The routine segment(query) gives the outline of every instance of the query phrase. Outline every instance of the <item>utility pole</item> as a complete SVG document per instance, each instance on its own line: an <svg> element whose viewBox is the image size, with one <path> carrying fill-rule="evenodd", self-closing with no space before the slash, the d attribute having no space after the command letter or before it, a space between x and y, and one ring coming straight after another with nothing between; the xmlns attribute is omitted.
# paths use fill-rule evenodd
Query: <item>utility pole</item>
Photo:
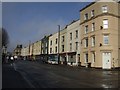
<svg viewBox="0 0 120 90"><path fill-rule="evenodd" d="M60 25L58 25L58 64L60 64L60 50L59 52L60 46Z"/></svg>
<svg viewBox="0 0 120 90"><path fill-rule="evenodd" d="M29 39L29 61L30 59L30 47L31 41Z"/></svg>

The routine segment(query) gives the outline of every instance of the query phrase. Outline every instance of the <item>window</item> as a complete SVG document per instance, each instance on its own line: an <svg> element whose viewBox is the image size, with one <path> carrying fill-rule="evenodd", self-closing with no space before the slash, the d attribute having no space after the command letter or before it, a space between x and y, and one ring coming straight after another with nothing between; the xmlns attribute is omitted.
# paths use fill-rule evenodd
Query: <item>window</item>
<svg viewBox="0 0 120 90"><path fill-rule="evenodd" d="M50 42L50 45L52 45L52 39Z"/></svg>
<svg viewBox="0 0 120 90"><path fill-rule="evenodd" d="M57 45L57 41L58 41L56 37L56 43Z"/></svg>
<svg viewBox="0 0 120 90"><path fill-rule="evenodd" d="M85 63L89 62L88 61L88 53L85 53Z"/></svg>
<svg viewBox="0 0 120 90"><path fill-rule="evenodd" d="M76 42L76 50L78 50L78 42Z"/></svg>
<svg viewBox="0 0 120 90"><path fill-rule="evenodd" d="M50 48L50 53L52 53L52 48Z"/></svg>
<svg viewBox="0 0 120 90"><path fill-rule="evenodd" d="M84 16L84 20L88 20L88 14L87 12Z"/></svg>
<svg viewBox="0 0 120 90"><path fill-rule="evenodd" d="M62 52L64 52L64 45L62 45Z"/></svg>
<svg viewBox="0 0 120 90"><path fill-rule="evenodd" d="M45 49L45 54L47 54L47 49Z"/></svg>
<svg viewBox="0 0 120 90"><path fill-rule="evenodd" d="M92 37L92 46L95 46L95 37Z"/></svg>
<svg viewBox="0 0 120 90"><path fill-rule="evenodd" d="M72 33L70 33L70 40L72 40Z"/></svg>
<svg viewBox="0 0 120 90"><path fill-rule="evenodd" d="M72 43L70 43L70 51L72 51Z"/></svg>
<svg viewBox="0 0 120 90"><path fill-rule="evenodd" d="M88 38L86 38L85 41L85 47L88 47Z"/></svg>
<svg viewBox="0 0 120 90"><path fill-rule="evenodd" d="M55 48L55 52L57 53L57 45Z"/></svg>
<svg viewBox="0 0 120 90"><path fill-rule="evenodd" d="M106 5L104 6L102 6L102 12L105 13L106 13L108 9Z"/></svg>
<svg viewBox="0 0 120 90"><path fill-rule="evenodd" d="M92 61L94 64L95 60L95 52L92 52Z"/></svg>
<svg viewBox="0 0 120 90"><path fill-rule="evenodd" d="M64 42L64 36L62 36L62 42Z"/></svg>
<svg viewBox="0 0 120 90"><path fill-rule="evenodd" d="M47 48L47 43L45 43L46 45Z"/></svg>
<svg viewBox="0 0 120 90"><path fill-rule="evenodd" d="M92 10L91 13L91 17L95 16L94 15L94 10Z"/></svg>
<svg viewBox="0 0 120 90"><path fill-rule="evenodd" d="M92 23L92 31L95 31L95 23Z"/></svg>
<svg viewBox="0 0 120 90"><path fill-rule="evenodd" d="M76 38L78 38L78 30L76 30Z"/></svg>
<svg viewBox="0 0 120 90"><path fill-rule="evenodd" d="M103 41L104 45L108 45L109 43L109 36L108 35L104 35L103 37Z"/></svg>
<svg viewBox="0 0 120 90"><path fill-rule="evenodd" d="M108 29L108 21L109 20L105 19L103 21L103 29Z"/></svg>
<svg viewBox="0 0 120 90"><path fill-rule="evenodd" d="M88 25L86 25L85 28L85 34L88 33Z"/></svg>

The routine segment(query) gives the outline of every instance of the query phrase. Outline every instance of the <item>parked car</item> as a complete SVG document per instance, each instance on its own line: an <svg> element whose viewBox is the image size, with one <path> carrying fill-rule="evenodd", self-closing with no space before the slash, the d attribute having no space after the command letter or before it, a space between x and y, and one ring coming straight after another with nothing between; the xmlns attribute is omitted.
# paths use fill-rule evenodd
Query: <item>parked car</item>
<svg viewBox="0 0 120 90"><path fill-rule="evenodd" d="M49 55L48 63L51 64L58 64L58 56L52 55L50 57Z"/></svg>
<svg viewBox="0 0 120 90"><path fill-rule="evenodd" d="M49 58L48 63L51 64L58 64L58 61L54 60L50 60Z"/></svg>

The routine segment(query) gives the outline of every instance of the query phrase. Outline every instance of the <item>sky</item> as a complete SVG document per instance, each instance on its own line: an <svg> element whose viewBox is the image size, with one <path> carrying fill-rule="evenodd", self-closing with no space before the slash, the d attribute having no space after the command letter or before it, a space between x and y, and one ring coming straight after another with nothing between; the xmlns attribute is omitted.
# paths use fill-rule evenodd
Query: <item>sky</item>
<svg viewBox="0 0 120 90"><path fill-rule="evenodd" d="M62 26L61 27L61 29L66 25L70 23L74 20L80 19L80 15L79 10L81 9L90 3L91 2L2 2L2 24L3 28L5 28L8 33L10 42L8 47L8 51L13 51L17 44L22 44L23 46L23 47L28 45L30 40L33 43L37 41L42 39L44 36L45 35L52 34L58 31L58 25Z"/></svg>

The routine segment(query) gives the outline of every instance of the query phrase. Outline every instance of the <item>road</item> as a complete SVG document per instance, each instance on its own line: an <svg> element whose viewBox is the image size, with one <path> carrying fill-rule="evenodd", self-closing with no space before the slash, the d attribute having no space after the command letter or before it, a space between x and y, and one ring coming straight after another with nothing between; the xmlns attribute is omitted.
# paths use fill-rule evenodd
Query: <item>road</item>
<svg viewBox="0 0 120 90"><path fill-rule="evenodd" d="M29 61L19 60L21 61L16 61L13 65L15 71L19 72L25 80L31 87L32 88L118 88L118 82L120 79L120 77L118 77L118 72L120 72L120 71L116 70L107 70L95 69L79 67L74 67L61 65L57 65L43 64L45 63L34 61L36 62Z"/></svg>
<svg viewBox="0 0 120 90"><path fill-rule="evenodd" d="M15 70L12 64L8 63L9 64L3 64L2 67L2 88L3 90L7 88L31 88L31 87L22 76L20 73Z"/></svg>

